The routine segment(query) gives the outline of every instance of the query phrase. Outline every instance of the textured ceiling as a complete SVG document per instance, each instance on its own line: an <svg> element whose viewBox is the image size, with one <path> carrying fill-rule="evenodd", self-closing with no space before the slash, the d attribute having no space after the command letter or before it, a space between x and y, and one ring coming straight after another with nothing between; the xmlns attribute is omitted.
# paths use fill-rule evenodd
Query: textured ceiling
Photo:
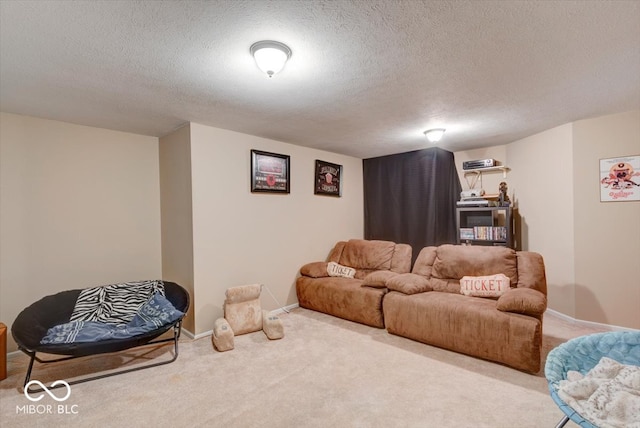
<svg viewBox="0 0 640 428"><path fill-rule="evenodd" d="M433 127L448 128L440 146L451 151L508 143L570 121L640 108L640 1L431 1L403 0L367 1L10 1L0 0L0 107L2 111L161 137L189 121L364 158L429 147L422 132ZM283 71L270 80L257 69L249 52L249 45L264 38L285 42L294 53Z"/></svg>

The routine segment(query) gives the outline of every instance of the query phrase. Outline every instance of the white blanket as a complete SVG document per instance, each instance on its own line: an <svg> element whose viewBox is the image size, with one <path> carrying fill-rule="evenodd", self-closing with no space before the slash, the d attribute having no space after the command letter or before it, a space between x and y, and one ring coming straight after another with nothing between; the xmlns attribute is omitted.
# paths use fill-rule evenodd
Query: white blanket
<svg viewBox="0 0 640 428"><path fill-rule="evenodd" d="M558 396L582 416L593 424L601 428L640 428L640 367L622 364L604 356L597 365L584 376L578 372L572 371L567 372L567 380L560 381L558 389Z"/></svg>

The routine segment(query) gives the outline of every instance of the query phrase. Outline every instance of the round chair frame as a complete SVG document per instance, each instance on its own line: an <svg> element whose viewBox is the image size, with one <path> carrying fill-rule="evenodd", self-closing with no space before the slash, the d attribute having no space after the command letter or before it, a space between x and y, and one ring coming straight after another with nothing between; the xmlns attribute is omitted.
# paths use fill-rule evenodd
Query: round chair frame
<svg viewBox="0 0 640 428"><path fill-rule="evenodd" d="M562 428L570 419L582 428L598 428L586 419L559 397L558 392L560 381L565 380L569 371L576 371L585 375L600 362L601 358L608 357L622 364L640 366L640 332L630 331L617 331L613 332L598 333L572 339L556 347L548 354L545 366L545 374L552 399L566 415L557 423L556 428Z"/></svg>
<svg viewBox="0 0 640 428"><path fill-rule="evenodd" d="M52 295L44 297L21 311L12 325L11 332L19 350L26 354L30 359L23 386L26 388L30 380L35 361L43 364L60 362L83 357L117 352L148 345L173 342L174 351L171 359L134 367L72 380L67 382L70 385L86 382L135 371L171 363L177 359L179 353L178 344L184 315L172 323L163 326L148 332L123 339L112 339L94 342L55 344L41 344L40 342L50 328L60 324L68 323L81 289L65 291ZM188 292L178 284L171 282L164 282L165 296L176 309L186 314L190 304L190 298ZM39 353L61 355L65 357L51 359L43 359L38 356ZM174 334L170 338L156 339L172 329ZM40 392L43 388L29 389L29 392Z"/></svg>

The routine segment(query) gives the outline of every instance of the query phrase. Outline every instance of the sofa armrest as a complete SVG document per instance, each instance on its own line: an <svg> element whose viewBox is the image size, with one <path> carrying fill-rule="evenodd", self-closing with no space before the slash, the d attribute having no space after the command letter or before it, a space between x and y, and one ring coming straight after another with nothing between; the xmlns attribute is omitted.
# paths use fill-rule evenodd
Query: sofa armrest
<svg viewBox="0 0 640 428"><path fill-rule="evenodd" d="M536 290L528 288L515 288L506 292L497 299L497 309L504 312L510 312L524 314L534 316L539 316L543 314L547 306L547 299L544 294Z"/></svg>
<svg viewBox="0 0 640 428"><path fill-rule="evenodd" d="M401 273L403 274L398 274L390 278L386 282L387 288L390 290L397 291L406 294L415 294L433 290L428 279L420 275L412 273Z"/></svg>
<svg viewBox="0 0 640 428"><path fill-rule="evenodd" d="M380 270L369 273L365 276L363 280L362 286L366 286L376 288L385 288L387 280L399 274L388 270Z"/></svg>
<svg viewBox="0 0 640 428"><path fill-rule="evenodd" d="M317 278L328 277L329 275L327 270L328 262L312 262L308 263L301 267L300 271L301 275L309 277Z"/></svg>

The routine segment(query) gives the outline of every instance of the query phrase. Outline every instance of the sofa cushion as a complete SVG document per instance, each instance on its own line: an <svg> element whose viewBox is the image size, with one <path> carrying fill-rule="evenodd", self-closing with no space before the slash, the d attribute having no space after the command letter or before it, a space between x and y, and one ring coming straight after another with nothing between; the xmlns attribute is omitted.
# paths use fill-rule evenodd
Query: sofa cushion
<svg viewBox="0 0 640 428"><path fill-rule="evenodd" d="M389 241L371 240L364 240L352 239L347 242L343 250L338 263L342 265L364 270L368 269L377 270L390 270L391 266L391 260L394 253L395 243Z"/></svg>
<svg viewBox="0 0 640 428"><path fill-rule="evenodd" d="M406 273L402 274L398 274L390 278L386 282L386 286L391 290L398 291L407 294L414 294L433 290L432 289L428 280L423 276L411 273Z"/></svg>
<svg viewBox="0 0 640 428"><path fill-rule="evenodd" d="M433 291L460 294L460 284L459 280L451 279L441 279L432 277L429 281Z"/></svg>
<svg viewBox="0 0 640 428"><path fill-rule="evenodd" d="M299 277L296 281L296 293L301 307L325 313L378 328L384 328L384 323L382 311L382 305L383 297L387 292L386 288L362 287L362 281L357 279L328 277L322 278Z"/></svg>
<svg viewBox="0 0 640 428"><path fill-rule="evenodd" d="M412 255L412 247L407 244L396 244L394 248L394 252L391 261L391 265L390 270L394 272L401 273L407 273L411 271Z"/></svg>
<svg viewBox="0 0 640 428"><path fill-rule="evenodd" d="M425 247L421 250L416 259L411 272L417 274L425 276L427 279L431 278L433 265L436 257L436 253L437 247L431 246L429 247Z"/></svg>
<svg viewBox="0 0 640 428"><path fill-rule="evenodd" d="M337 263L339 263L341 255L347 242L345 241L340 241L336 243L336 244L332 249L327 259L328 262L333 261Z"/></svg>
<svg viewBox="0 0 640 428"><path fill-rule="evenodd" d="M524 251L519 251L517 254L518 276L517 288L531 288L541 292L542 294L547 295L547 290L544 261L542 257L539 253Z"/></svg>
<svg viewBox="0 0 640 428"><path fill-rule="evenodd" d="M375 269L356 269L355 272L354 278L357 279L363 280L370 274L379 270Z"/></svg>
<svg viewBox="0 0 640 428"><path fill-rule="evenodd" d="M364 277L362 286L367 286L377 288L385 288L387 280L397 275L397 273L391 271L381 270L379 271L375 271L370 273L365 277Z"/></svg>
<svg viewBox="0 0 640 428"><path fill-rule="evenodd" d="M312 262L308 263L301 267L300 271L301 275L316 278L320 278L329 276L327 270L328 262Z"/></svg>
<svg viewBox="0 0 640 428"><path fill-rule="evenodd" d="M329 262L327 265L327 272L329 276L336 277L354 278L356 270L350 267L341 265L337 263L333 262Z"/></svg>
<svg viewBox="0 0 640 428"><path fill-rule="evenodd" d="M524 371L535 373L540 370L540 351L542 340L542 323L540 318L504 312L496 310L496 301L492 299L465 296L460 294L432 292L421 293L409 296L392 290L384 297L383 306L385 326L389 333L481 358L499 362Z"/></svg>
<svg viewBox="0 0 640 428"><path fill-rule="evenodd" d="M443 279L460 279L464 276L481 276L492 275L498 273L503 273L510 279L510 283L514 286L518 283L517 262L516 251L512 249L504 247L472 246L466 246L445 244L438 247L431 274L433 277Z"/></svg>
<svg viewBox="0 0 640 428"><path fill-rule="evenodd" d="M502 295L510 289L510 281L508 277L503 274L495 274L497 275L485 276L465 276L460 279L460 293L468 296L481 297L498 297Z"/></svg>
<svg viewBox="0 0 640 428"><path fill-rule="evenodd" d="M497 301L497 309L504 312L511 312L524 314L534 316L539 316L543 314L547 306L547 300L544 294L536 290L528 288L516 288L510 290L501 296Z"/></svg>

